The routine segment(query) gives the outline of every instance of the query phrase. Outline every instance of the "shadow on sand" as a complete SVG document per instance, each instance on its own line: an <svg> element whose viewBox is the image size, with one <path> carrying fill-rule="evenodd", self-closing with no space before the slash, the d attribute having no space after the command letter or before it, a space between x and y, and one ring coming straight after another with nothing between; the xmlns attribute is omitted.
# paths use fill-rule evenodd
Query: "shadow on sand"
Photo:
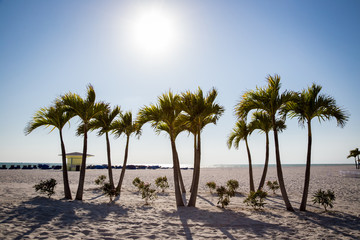
<svg viewBox="0 0 360 240"><path fill-rule="evenodd" d="M54 220L61 226L64 227L79 223L87 219L90 221L100 221L107 217L110 213L115 214L119 217L127 216L128 210L118 205L106 204L100 204L86 203L78 201L60 200L56 200L43 197L36 197L24 202L16 208L6 213L7 217L1 220L0 224L11 223L14 219L18 221L31 222L31 226L22 226L29 230L18 233L21 234L14 239L23 239L24 237L29 235L37 229L49 223Z"/></svg>
<svg viewBox="0 0 360 240"><path fill-rule="evenodd" d="M212 229L221 231L228 239L237 239L229 232L243 232L250 235L246 236L250 238L254 237L259 239L276 238L276 234L287 233L283 236L296 235L297 231L295 226L291 226L291 216L289 220L290 225L285 226L278 223L285 217L280 214L271 213L271 210L263 211L257 211L256 214L263 216L264 221L252 219L251 216L241 212L237 212L227 209L212 208L204 209L189 207L179 207L176 212L171 213L163 211L161 214L179 218L181 222L186 239L190 240L198 238L207 238L196 230L203 226L212 228ZM300 212L296 211L292 216L308 222L308 224L317 225L325 230L325 235L328 229L341 238L341 236L352 239L358 239L358 232L360 228L360 217L342 212L323 212L319 213L311 212ZM209 204L213 207L216 207L211 201L200 195L198 197ZM271 224L266 219L273 219Z"/></svg>

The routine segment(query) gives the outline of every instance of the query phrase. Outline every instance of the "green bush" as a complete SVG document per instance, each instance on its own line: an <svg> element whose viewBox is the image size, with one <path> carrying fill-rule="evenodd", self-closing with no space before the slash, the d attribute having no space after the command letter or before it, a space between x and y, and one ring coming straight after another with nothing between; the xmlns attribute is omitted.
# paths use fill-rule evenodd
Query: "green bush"
<svg viewBox="0 0 360 240"><path fill-rule="evenodd" d="M35 190L36 192L39 191L42 193L47 194L48 198L49 197L50 199L51 195L55 194L55 193L54 189L57 184L56 180L52 178L50 180L42 181L38 184L34 185Z"/></svg>
<svg viewBox="0 0 360 240"><path fill-rule="evenodd" d="M275 194L276 190L280 188L280 187L277 181L276 180L272 182L270 181L268 181L266 185L267 185L270 190L272 190L274 195L276 194L276 192Z"/></svg>
<svg viewBox="0 0 360 240"><path fill-rule="evenodd" d="M239 182L236 180L232 179L227 181L227 185L230 196L231 197L235 196L236 189L239 187Z"/></svg>
<svg viewBox="0 0 360 240"><path fill-rule="evenodd" d="M145 199L145 204L147 205L149 204L149 200L153 200L157 198L156 190L151 188L150 189L151 185L150 183L143 183L142 186L140 190L142 194L142 199Z"/></svg>
<svg viewBox="0 0 360 240"><path fill-rule="evenodd" d="M216 183L212 181L211 182L207 182L206 185L210 190L210 194L211 193L213 192L211 191L216 189Z"/></svg>
<svg viewBox="0 0 360 240"><path fill-rule="evenodd" d="M314 193L313 198L313 204L317 204L315 203L321 204L324 208L326 212L327 210L327 206L330 206L330 208L333 208L333 201L335 201L335 195L333 191L329 190L326 191L326 192L320 189L318 191Z"/></svg>
<svg viewBox="0 0 360 240"><path fill-rule="evenodd" d="M141 178L137 177L133 180L132 184L139 189L138 190L138 191L142 190L140 189L143 188L144 182L139 179Z"/></svg>
<svg viewBox="0 0 360 240"><path fill-rule="evenodd" d="M118 190L117 192L115 187L114 189L109 182L105 182L107 183L103 183L103 184L100 189L101 189L105 196L108 196L110 198L110 202L113 202L113 197L119 194Z"/></svg>
<svg viewBox="0 0 360 240"><path fill-rule="evenodd" d="M96 179L95 180L95 184L98 185L102 186L104 183L106 179L106 176L105 175L101 175Z"/></svg>
<svg viewBox="0 0 360 240"><path fill-rule="evenodd" d="M158 177L155 181L155 185L163 190L161 191L164 192L166 188L169 188L169 183L168 185L167 177L165 176L163 177Z"/></svg>
<svg viewBox="0 0 360 240"><path fill-rule="evenodd" d="M247 198L243 201L248 205L250 205L256 210L262 208L263 208L266 203L264 203L265 200L267 196L267 193L261 190L259 190L255 192L253 191L251 191Z"/></svg>
<svg viewBox="0 0 360 240"><path fill-rule="evenodd" d="M230 203L230 199L231 195L228 189L227 189L223 186L221 186L216 188L217 196L218 194L219 199L217 204L219 204L220 203L222 208L224 208L224 206L226 206Z"/></svg>

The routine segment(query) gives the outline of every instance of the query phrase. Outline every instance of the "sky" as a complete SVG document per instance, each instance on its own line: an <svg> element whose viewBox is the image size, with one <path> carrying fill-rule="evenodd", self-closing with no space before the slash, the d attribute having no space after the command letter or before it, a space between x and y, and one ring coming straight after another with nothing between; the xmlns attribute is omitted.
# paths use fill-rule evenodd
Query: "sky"
<svg viewBox="0 0 360 240"><path fill-rule="evenodd" d="M349 120L344 128L337 127L335 120L319 123L315 118L312 122L313 138L312 164L353 163L353 159L347 159L350 150L360 146L360 113L359 104L360 74L360 2L356 0L280 1L229 1L147 0L109 1L81 0L75 1L15 0L0 0L0 162L26 162L61 163L59 135L57 131L50 132L52 128L40 128L25 137L24 129L36 111L43 107L50 106L56 98L70 91L86 97L86 87L90 82L95 88L97 100L120 106L123 111L132 111L135 116L140 108L156 102L158 96L170 90L177 94L188 90L194 91L199 87L206 93L214 86L218 91L217 102L225 108L225 112L216 125L209 125L202 131L202 166L212 166L218 164L248 164L244 141L238 149L228 149L226 143L227 138L236 121L234 107L245 91L265 86L267 76L277 74L281 76L282 90L300 91L314 83L323 86L322 92L335 98L338 104L350 114ZM164 134L157 135L149 125L145 125L140 139L131 138L128 164L172 164L170 139ZM307 130L299 126L296 119L287 119L287 128L279 137L282 164L306 164ZM95 132L91 132L88 139L88 153L96 156L88 159L87 164L106 164L105 136L99 138ZM83 139L74 135L80 121L74 117L63 129L66 152L82 151ZM191 166L193 162L193 137L183 132L176 141L181 164ZM249 138L249 144L254 164L263 164L265 156L265 135L255 132ZM122 165L126 138L111 138L112 160L114 165ZM271 134L270 151L270 163L275 163L273 142Z"/></svg>

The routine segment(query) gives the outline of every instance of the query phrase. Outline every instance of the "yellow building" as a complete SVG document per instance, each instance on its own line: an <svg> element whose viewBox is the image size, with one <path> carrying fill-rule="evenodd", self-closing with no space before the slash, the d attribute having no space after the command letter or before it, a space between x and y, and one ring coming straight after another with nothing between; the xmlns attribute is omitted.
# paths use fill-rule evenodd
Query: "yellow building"
<svg viewBox="0 0 360 240"><path fill-rule="evenodd" d="M73 153L68 153L66 154L67 162L67 169L70 171L80 171L80 169L82 161L82 153L78 152L71 152ZM87 154L87 157L91 157L95 155Z"/></svg>

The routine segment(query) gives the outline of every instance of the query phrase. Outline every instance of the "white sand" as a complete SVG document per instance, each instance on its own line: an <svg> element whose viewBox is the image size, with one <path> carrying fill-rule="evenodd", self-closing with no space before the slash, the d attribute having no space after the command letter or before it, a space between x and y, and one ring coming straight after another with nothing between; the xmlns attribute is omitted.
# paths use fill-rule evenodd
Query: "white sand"
<svg viewBox="0 0 360 240"><path fill-rule="evenodd" d="M313 166L312 169L308 212L299 212L304 174L304 167L283 167L288 194L296 212L294 213L286 211L279 190L275 196L270 193L264 210L256 211L243 203L244 193L248 192L248 168L218 169L202 169L197 208L184 207L176 209L172 181L172 169L146 170L127 170L121 198L114 204L108 204L109 199L101 194L93 180L102 174L107 175L107 170L87 170L83 202L63 200L62 172L57 170L0 170L0 239L157 239L331 239L360 239L360 178L348 178L340 175L339 170L353 170L354 166ZM146 206L143 200L131 183L134 178L138 176L145 181L153 183L155 178L167 175L171 188L164 194L159 194L158 199ZM218 184L225 184L228 179L237 179L240 183L240 194L231 199L230 205L225 209L217 207L217 196L209 193L205 186L206 181L214 181ZM311 196L318 188L334 190L336 195L335 207L326 213L320 206L314 206L311 202ZM39 181L54 178L58 181L55 195L50 199L35 192L32 186ZM77 190L78 172L70 172L71 189L74 197ZM192 170L183 170L185 185L189 189L192 174ZM262 168L255 167L254 172L256 186L259 182ZM276 180L275 167L270 167L267 180ZM121 170L114 170L115 183L118 179Z"/></svg>

